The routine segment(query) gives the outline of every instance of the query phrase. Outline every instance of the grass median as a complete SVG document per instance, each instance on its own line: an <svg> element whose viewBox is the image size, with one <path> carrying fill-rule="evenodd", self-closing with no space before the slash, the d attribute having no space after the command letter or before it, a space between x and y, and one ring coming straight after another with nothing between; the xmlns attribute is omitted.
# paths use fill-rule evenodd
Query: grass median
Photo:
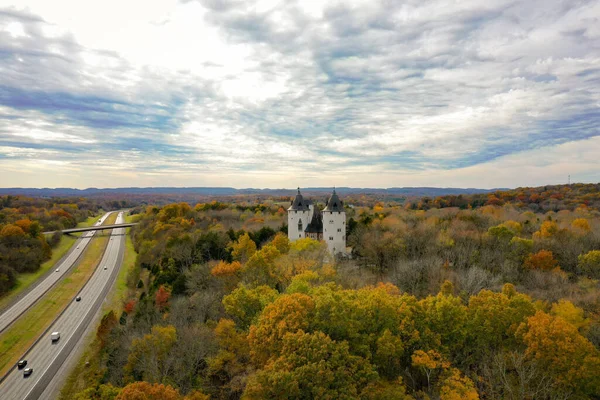
<svg viewBox="0 0 600 400"><path fill-rule="evenodd" d="M0 310L4 309L13 299L35 282L50 269L67 253L78 238L78 237L70 235L62 235L59 243L56 247L52 249L52 255L51 259L43 263L36 272L18 274L16 286L0 299ZM94 224L104 213L100 215L92 217L78 224L77 227L88 227Z"/></svg>
<svg viewBox="0 0 600 400"><path fill-rule="evenodd" d="M0 336L0 376L4 375L18 360L22 355L51 324L59 313L72 301L74 295L82 288L94 271L100 261L108 241L108 236L95 236L90 242L78 264L67 277L63 279L5 331ZM113 224L118 214L114 213L105 221L104 225Z"/></svg>

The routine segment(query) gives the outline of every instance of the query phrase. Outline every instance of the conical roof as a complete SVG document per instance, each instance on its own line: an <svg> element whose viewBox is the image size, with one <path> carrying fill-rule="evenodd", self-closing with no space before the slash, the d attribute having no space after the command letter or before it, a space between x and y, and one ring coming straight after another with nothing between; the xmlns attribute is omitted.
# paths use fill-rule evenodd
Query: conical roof
<svg viewBox="0 0 600 400"><path fill-rule="evenodd" d="M299 187L298 190L297 194L294 199L291 203L291 205L288 209L288 210L297 211L308 211L309 207L310 201L304 199L300 192L300 191Z"/></svg>
<svg viewBox="0 0 600 400"><path fill-rule="evenodd" d="M332 196L329 199L326 206L323 211L334 212L340 212L344 211L344 208L343 203L339 198L336 193L335 188L334 188Z"/></svg>

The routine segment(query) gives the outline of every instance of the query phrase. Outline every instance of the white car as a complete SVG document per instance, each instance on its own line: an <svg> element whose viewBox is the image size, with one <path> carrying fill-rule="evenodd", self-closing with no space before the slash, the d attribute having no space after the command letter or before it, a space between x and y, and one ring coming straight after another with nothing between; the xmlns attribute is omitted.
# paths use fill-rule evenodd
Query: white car
<svg viewBox="0 0 600 400"><path fill-rule="evenodd" d="M55 271L55 272L59 272L60 271L58 267Z"/></svg>
<svg viewBox="0 0 600 400"><path fill-rule="evenodd" d="M51 335L51 341L54 342L58 341L60 338L60 332L56 331L58 332L52 332Z"/></svg>

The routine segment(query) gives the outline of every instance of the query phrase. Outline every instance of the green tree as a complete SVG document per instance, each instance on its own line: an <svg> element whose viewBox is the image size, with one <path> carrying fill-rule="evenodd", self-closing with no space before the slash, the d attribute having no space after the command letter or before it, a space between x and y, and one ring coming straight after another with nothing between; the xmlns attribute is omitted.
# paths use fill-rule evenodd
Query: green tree
<svg viewBox="0 0 600 400"><path fill-rule="evenodd" d="M275 360L249 379L246 389L242 398L247 400L256 399L282 398L291 399L307 399L311 398L328 400L341 399L356 399L369 384L377 380L378 375L368 361L363 358L351 354L347 343L334 341L322 332L306 333L300 330L295 333L288 333L283 337L281 351Z"/></svg>

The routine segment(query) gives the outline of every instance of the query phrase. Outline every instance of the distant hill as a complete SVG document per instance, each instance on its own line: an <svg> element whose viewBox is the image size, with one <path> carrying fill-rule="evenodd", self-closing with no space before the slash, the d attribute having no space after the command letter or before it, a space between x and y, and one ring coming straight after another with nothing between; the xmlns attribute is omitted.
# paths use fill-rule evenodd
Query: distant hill
<svg viewBox="0 0 600 400"><path fill-rule="evenodd" d="M580 207L600 210L600 183L574 183L566 185L548 185L536 187L523 187L507 190L498 190L491 193L473 193L462 196L451 194L436 196L423 196L410 202L407 207L414 209L427 210L433 208L457 207L462 208L475 208L487 205L502 206L506 204L510 204L516 207L537 212L568 210L573 210Z"/></svg>
<svg viewBox="0 0 600 400"><path fill-rule="evenodd" d="M142 188L136 187L127 187L125 188L90 188L84 189L62 188L0 188L0 195L23 195L33 197L102 197L108 195L166 195L170 194L187 195L216 196L257 195L293 196L297 189L265 189L251 188L237 189L230 187L149 187ZM341 194L368 194L397 195L411 197L419 197L426 196L430 197L451 195L488 193L506 189L449 188L421 187L364 188L338 187L337 192ZM301 189L302 193L308 195L316 195L332 192L332 187L310 187Z"/></svg>

